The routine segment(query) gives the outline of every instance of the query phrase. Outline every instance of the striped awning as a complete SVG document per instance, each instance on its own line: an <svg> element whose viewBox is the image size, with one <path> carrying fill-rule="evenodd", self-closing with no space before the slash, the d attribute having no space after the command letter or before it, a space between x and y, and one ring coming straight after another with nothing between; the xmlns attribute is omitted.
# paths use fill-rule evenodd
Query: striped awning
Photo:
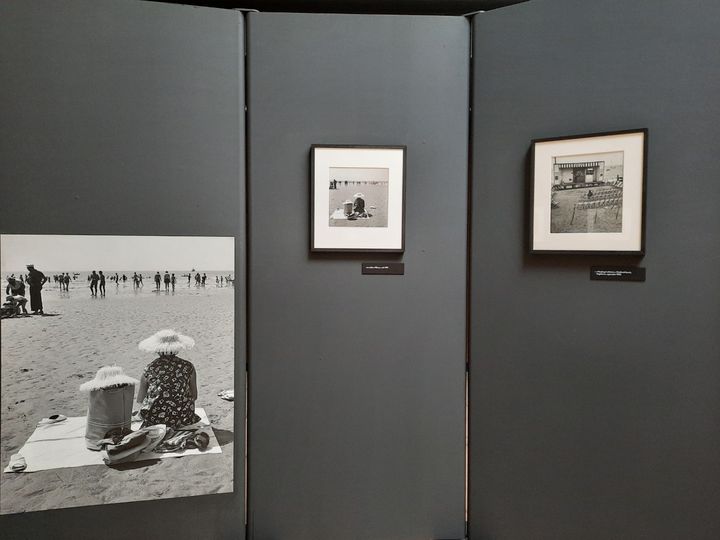
<svg viewBox="0 0 720 540"><path fill-rule="evenodd" d="M577 168L587 168L600 167L605 161L596 161L594 162L585 162L563 163L559 163L557 164L560 169Z"/></svg>

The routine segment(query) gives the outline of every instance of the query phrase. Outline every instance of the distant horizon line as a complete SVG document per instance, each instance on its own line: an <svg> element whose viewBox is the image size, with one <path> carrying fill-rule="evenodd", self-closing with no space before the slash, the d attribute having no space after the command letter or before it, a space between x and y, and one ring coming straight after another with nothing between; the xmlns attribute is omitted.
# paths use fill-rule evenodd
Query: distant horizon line
<svg viewBox="0 0 720 540"><path fill-rule="evenodd" d="M192 269L184 270L179 270L176 269L172 270L166 270L171 273L186 272L204 273L205 272L227 272L234 273L234 270L228 269L190 270ZM150 272L154 273L159 271L161 273L165 272L165 270L161 271L157 270L139 269L130 270L126 269L111 269L113 273L125 272L123 273L136 272ZM89 269L79 270L75 269L71 270L62 270L62 272L73 273L80 273L96 271L101 271L106 272L108 271L97 267L94 269ZM18 273L26 273L28 272L27 268L18 271L18 269L2 270L3 273L9 272ZM54 269L44 270L38 268L38 270L44 273L47 272L60 272L61 270Z"/></svg>

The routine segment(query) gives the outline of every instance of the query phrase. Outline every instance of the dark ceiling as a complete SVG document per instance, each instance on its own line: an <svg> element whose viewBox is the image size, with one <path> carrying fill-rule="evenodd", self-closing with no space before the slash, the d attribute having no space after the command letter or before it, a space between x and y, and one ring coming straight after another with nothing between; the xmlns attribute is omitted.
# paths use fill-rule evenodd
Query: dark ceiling
<svg viewBox="0 0 720 540"><path fill-rule="evenodd" d="M237 8L254 9L259 11L294 12L356 13L399 14L447 15L460 15L483 10L488 10L519 3L528 0L188 0L184 1L174 0L159 0L167 3L184 4L232 9Z"/></svg>

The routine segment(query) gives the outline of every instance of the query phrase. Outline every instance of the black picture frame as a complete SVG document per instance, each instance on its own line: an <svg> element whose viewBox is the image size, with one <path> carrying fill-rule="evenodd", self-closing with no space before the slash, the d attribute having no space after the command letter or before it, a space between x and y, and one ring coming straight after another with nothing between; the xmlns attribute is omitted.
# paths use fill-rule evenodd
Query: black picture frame
<svg viewBox="0 0 720 540"><path fill-rule="evenodd" d="M647 178L648 128L620 130L532 139L530 147L530 166L528 175L529 195L529 219L528 250L531 255L620 255L641 257L645 255ZM567 223L553 223L552 212L557 204L554 193L568 189L584 190L587 186L590 196L574 204L573 212L591 211L596 203L594 217L596 221L599 210L616 209L616 215L621 212L620 231L603 237L604 231L586 231L592 233L592 241L587 237L587 246L582 245L584 239L571 229L563 230ZM593 178L593 182L585 182L585 176L575 185L566 187L562 178L558 179L556 165L574 171L586 167L587 172L593 169L597 172L596 161L575 163L569 162L557 162L558 158L569 159L578 156L614 154L607 149L616 143L615 153L622 153L622 176L614 183ZM626 215L624 200L626 193L625 181L632 182L628 190L632 194L630 214ZM548 156L563 148L573 148L571 155L559 155L548 161ZM622 219L629 221L631 233L623 240ZM592 187L607 191L592 195ZM625 173L630 168L633 177L627 179ZM539 190L538 184L548 186ZM568 244L568 249L563 249L563 244ZM625 156L629 149L632 155ZM544 212L546 216L537 214Z"/></svg>
<svg viewBox="0 0 720 540"><path fill-rule="evenodd" d="M315 253L385 253L392 254L405 253L406 196L407 156L407 145L359 145L337 144L312 144L310 148L309 201L310 214L309 219L309 244L310 252ZM336 247L320 246L316 241L318 231L316 227L316 212L322 212L326 220L328 207L320 208L316 205L317 177L316 179L316 158L319 151L325 149L368 150L392 150L402 152L400 177L402 182L401 191L401 216L399 222L400 229L399 234L399 244L395 247L362 247L352 246Z"/></svg>

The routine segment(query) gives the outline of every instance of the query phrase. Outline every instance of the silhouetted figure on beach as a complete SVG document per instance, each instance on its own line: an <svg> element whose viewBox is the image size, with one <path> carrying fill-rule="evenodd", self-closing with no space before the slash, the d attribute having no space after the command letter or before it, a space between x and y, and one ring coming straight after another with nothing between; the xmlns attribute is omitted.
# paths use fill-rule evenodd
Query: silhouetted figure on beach
<svg viewBox="0 0 720 540"><path fill-rule="evenodd" d="M202 285L205 286L207 277L205 273L203 273L202 278Z"/></svg>
<svg viewBox="0 0 720 540"><path fill-rule="evenodd" d="M26 281L29 287L31 309L33 313L44 314L41 291L48 278L41 272L36 269L33 264L27 264L28 273Z"/></svg>
<svg viewBox="0 0 720 540"><path fill-rule="evenodd" d="M165 287L165 291L168 292L170 288L171 278L169 273L166 269L163 279Z"/></svg>
<svg viewBox="0 0 720 540"><path fill-rule="evenodd" d="M101 296L105 296L106 290L106 278L102 271L99 271L99 287Z"/></svg>
<svg viewBox="0 0 720 540"><path fill-rule="evenodd" d="M98 290L98 283L100 279L99 275L97 274L95 270L93 270L89 276L90 282L90 283L91 296L97 296Z"/></svg>
<svg viewBox="0 0 720 540"><path fill-rule="evenodd" d="M196 273L195 278L196 287L197 286L199 286L201 281L201 277L199 273Z"/></svg>
<svg viewBox="0 0 720 540"><path fill-rule="evenodd" d="M171 280L172 291L174 292L175 291L176 281L177 281L174 273L172 273Z"/></svg>
<svg viewBox="0 0 720 540"><path fill-rule="evenodd" d="M64 287L66 292L69 292L69 284L71 279L69 273L65 273L64 277L63 278Z"/></svg>
<svg viewBox="0 0 720 540"><path fill-rule="evenodd" d="M160 290L161 276L161 275L158 270L155 275L154 278L155 283L156 287L156 290Z"/></svg>

